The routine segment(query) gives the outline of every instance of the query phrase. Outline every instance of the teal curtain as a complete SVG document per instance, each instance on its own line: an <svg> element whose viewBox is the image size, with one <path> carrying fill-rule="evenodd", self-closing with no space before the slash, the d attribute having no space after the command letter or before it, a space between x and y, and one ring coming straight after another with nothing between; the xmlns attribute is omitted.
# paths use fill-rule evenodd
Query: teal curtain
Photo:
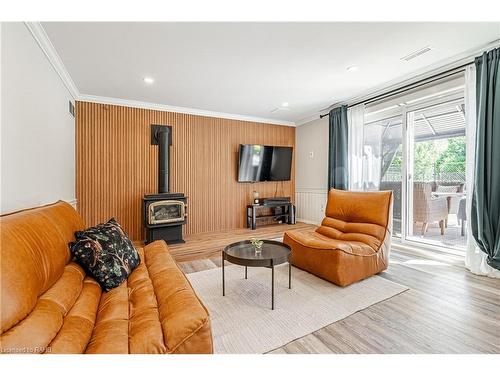
<svg viewBox="0 0 500 375"><path fill-rule="evenodd" d="M329 113L329 149L328 172L328 189L332 188L346 190L348 189L348 131L347 110L347 106L343 106L331 110Z"/></svg>
<svg viewBox="0 0 500 375"><path fill-rule="evenodd" d="M475 59L477 80L476 85L476 108L477 114L476 154L474 188L472 200L471 227L474 238L482 251L487 254L487 264L500 271L500 82L500 48L497 48Z"/></svg>

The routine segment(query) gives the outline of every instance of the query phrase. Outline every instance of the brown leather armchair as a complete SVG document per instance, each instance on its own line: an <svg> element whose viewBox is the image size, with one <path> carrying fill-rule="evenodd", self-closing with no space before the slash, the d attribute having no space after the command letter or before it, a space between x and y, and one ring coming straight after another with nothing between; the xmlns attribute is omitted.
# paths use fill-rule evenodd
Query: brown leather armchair
<svg viewBox="0 0 500 375"><path fill-rule="evenodd" d="M142 262L122 285L108 292L103 292L95 280L88 276L80 266L71 260L68 243L74 240L74 232L84 229L84 223L75 210L67 203L59 203L2 216L0 220L1 233L0 332L0 353L113 353L117 354L138 353L209 353L213 352L209 314L176 264L163 241L156 241L138 249Z"/></svg>
<svg viewBox="0 0 500 375"><path fill-rule="evenodd" d="M331 189L328 195L328 200L324 219L319 227L314 230L297 230L287 231L284 236L284 242L292 248L292 264L295 266L341 286L345 286L385 270L388 266L392 227L392 191L372 192L353 192Z"/></svg>

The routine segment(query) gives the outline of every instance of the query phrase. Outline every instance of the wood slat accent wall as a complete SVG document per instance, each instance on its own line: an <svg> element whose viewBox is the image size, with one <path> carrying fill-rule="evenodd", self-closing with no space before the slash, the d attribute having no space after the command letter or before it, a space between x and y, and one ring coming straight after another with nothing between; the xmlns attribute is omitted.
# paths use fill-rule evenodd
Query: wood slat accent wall
<svg viewBox="0 0 500 375"><path fill-rule="evenodd" d="M291 127L152 110L86 102L76 102L76 192L79 211L87 225L94 225L115 216L133 240L144 239L142 220L142 197L146 194L157 193L157 147L150 144L150 124L171 125L173 134L170 166L171 170L170 185L171 192L184 192L188 197L188 223L184 228L185 234L190 234L246 227L245 206L252 201L252 190L256 190L263 196L295 196L294 161L292 165L292 180L287 182L237 183L238 144L263 144L295 147L295 128Z"/></svg>

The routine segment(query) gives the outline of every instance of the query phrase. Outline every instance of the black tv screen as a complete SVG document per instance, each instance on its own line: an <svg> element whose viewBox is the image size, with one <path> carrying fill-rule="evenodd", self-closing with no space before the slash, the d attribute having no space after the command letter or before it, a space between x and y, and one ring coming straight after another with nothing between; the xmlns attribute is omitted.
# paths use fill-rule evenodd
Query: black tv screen
<svg viewBox="0 0 500 375"><path fill-rule="evenodd" d="M293 147L270 146L260 145L248 145L240 144L239 157L238 182L283 181L290 180L291 173L292 153Z"/></svg>

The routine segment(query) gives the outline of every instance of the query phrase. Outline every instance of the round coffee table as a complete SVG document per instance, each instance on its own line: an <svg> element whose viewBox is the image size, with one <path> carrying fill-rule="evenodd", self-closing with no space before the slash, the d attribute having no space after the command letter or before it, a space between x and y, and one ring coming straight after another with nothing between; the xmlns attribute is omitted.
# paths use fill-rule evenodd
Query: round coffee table
<svg viewBox="0 0 500 375"><path fill-rule="evenodd" d="M225 296L225 276L224 263L226 260L233 264L240 265L245 267L245 279L247 279L247 267L260 267L271 268L271 307L274 311L274 266L287 262L289 263L289 289L291 289L291 265L290 260L291 254L291 250L289 246L281 242L269 240L264 240L260 254L256 254L254 247L249 240L245 240L231 244L225 247L222 253L222 284L223 296Z"/></svg>

